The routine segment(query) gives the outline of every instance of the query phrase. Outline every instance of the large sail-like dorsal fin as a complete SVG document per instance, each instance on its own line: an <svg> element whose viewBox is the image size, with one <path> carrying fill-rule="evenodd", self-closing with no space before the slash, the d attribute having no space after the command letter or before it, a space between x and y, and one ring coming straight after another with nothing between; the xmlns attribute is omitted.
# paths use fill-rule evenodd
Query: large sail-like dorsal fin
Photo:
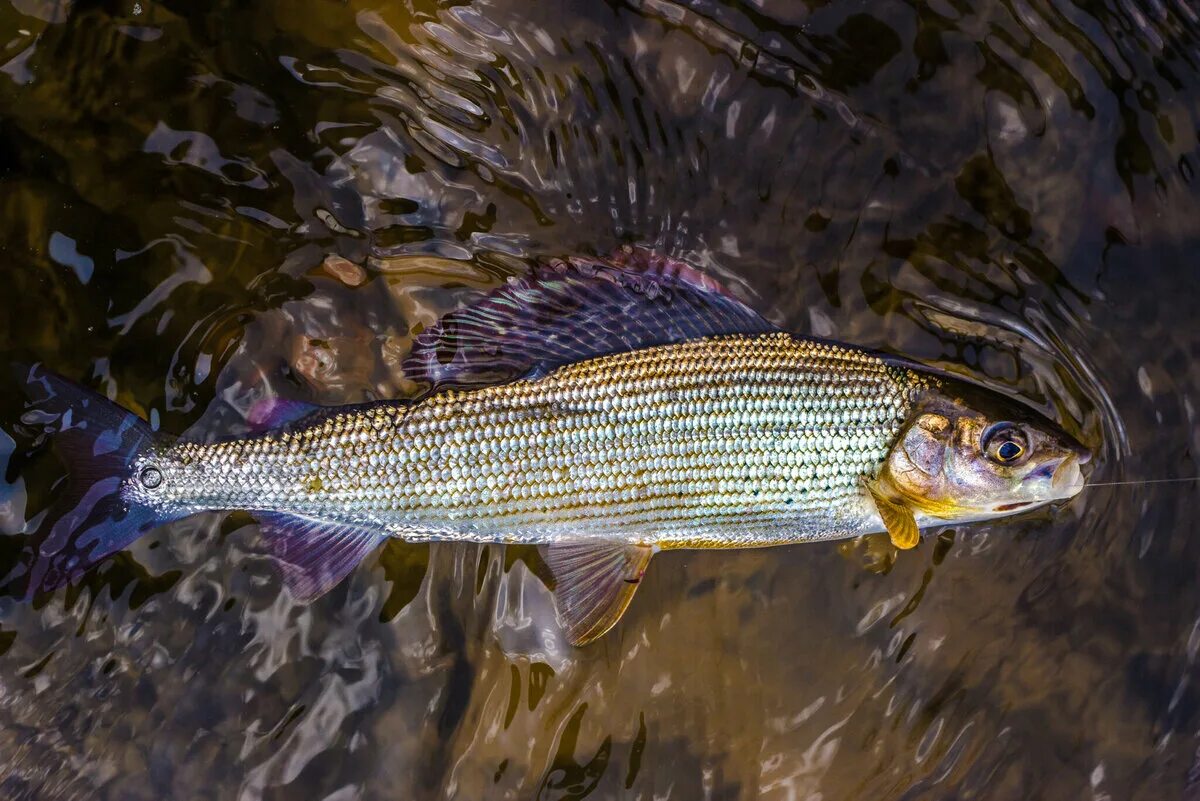
<svg viewBox="0 0 1200 801"><path fill-rule="evenodd" d="M643 249L624 248L608 259L568 259L541 264L525 277L513 278L475 303L452 312L417 337L403 366L405 375L434 389L485 385L545 373L561 365L599 356L704 337L741 333L752 334L770 332L776 328L714 280L686 264Z"/></svg>

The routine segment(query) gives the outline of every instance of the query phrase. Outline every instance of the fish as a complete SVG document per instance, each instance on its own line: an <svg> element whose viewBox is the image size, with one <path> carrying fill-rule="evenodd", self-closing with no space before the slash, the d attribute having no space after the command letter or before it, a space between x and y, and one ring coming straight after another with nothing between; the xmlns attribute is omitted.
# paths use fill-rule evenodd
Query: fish
<svg viewBox="0 0 1200 801"><path fill-rule="evenodd" d="M1089 450L1060 426L1020 401L957 376L893 355L788 332L772 324L722 284L690 265L644 249L626 248L607 258L549 259L418 333L402 368L423 389L415 397L332 407L278 400L252 415L259 427L245 437L209 440L154 431L141 417L41 366L20 368L20 380L44 419L58 418L49 435L72 475L22 561L29 595L66 585L155 527L204 511L246 510L259 521L263 541L294 598L310 602L342 580L385 539L536 545L551 575L557 616L569 642L584 646L612 628L630 604L654 554L664 550L749 548L886 534L897 549L917 547L923 529L1000 518L1072 498L1082 489Z"/></svg>

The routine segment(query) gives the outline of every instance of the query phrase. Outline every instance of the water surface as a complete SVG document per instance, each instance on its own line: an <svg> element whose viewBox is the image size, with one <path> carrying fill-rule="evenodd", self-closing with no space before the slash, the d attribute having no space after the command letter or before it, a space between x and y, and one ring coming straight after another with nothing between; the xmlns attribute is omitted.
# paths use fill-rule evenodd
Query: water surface
<svg viewBox="0 0 1200 801"><path fill-rule="evenodd" d="M704 267L782 327L904 354L968 374L1043 408L1096 450L1096 482L1196 475L1200 445L1197 293L1200 15L1184 1L824 3L704 0L227 3L0 0L0 350L88 382L169 432L240 433L251 404L268 392L332 405L414 392L398 367L416 331L540 257L605 253L624 243L645 244ZM572 650L558 634L548 593L519 549L389 543L333 593L307 606L281 590L248 516L203 515L158 530L69 588L27 603L0 595L0 794L7 798L214 799L1198 799L1200 592L1195 484L1092 488L1062 510L942 532L896 558L881 541L659 556L623 622L595 646ZM65 469L13 425L1 436L0 575L12 565ZM3 384L0 420L17 420L23 402Z"/></svg>

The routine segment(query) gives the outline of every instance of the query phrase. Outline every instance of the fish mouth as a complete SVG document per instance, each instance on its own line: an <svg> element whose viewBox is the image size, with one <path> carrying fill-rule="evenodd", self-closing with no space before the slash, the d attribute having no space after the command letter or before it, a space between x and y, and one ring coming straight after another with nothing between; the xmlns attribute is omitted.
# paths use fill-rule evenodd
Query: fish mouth
<svg viewBox="0 0 1200 801"><path fill-rule="evenodd" d="M1080 492L1086 486L1080 467L1090 455L1084 457L1073 455L1064 458L1054 471L1051 478L1050 486L1062 498L1072 497Z"/></svg>
<svg viewBox="0 0 1200 801"><path fill-rule="evenodd" d="M1072 453L1055 460L1049 460L1030 472L1025 478L1027 490L1029 494L1041 499L1041 503L1072 498L1082 490L1086 483L1079 465L1087 462L1091 455ZM1012 505L1008 505L1003 511L1012 511Z"/></svg>

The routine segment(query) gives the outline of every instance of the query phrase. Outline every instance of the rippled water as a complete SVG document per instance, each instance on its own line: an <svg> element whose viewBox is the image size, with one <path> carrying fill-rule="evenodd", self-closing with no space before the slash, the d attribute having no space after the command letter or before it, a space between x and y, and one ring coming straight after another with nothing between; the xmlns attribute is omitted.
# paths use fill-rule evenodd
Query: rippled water
<svg viewBox="0 0 1200 801"><path fill-rule="evenodd" d="M0 248L4 262L0 348L97 386L170 432L197 425L214 436L244 430L245 410L265 390L333 405L412 391L398 367L414 334L456 303L547 256L606 252L627 241L647 244L706 268L782 326L905 354L968 373L1044 407L1098 451L1095 482L1195 475L1198 449L1200 195L1196 188L1200 15L1184 1L824 3L703 0L227 3L0 0ZM71 588L28 603L0 595L0 795L6 798L185 798L1200 799L1200 689L1194 680L1200 637L1196 484L1093 488L1059 512L948 531L895 558L881 541L659 556L623 623L596 645L571 650L557 634L549 595L519 549L389 543L331 595L303 606L282 593L248 516L201 516L157 530ZM10 428L0 439L6 470L0 506L0 575L39 521L64 468ZM4 384L0 420L16 420L22 401Z"/></svg>

